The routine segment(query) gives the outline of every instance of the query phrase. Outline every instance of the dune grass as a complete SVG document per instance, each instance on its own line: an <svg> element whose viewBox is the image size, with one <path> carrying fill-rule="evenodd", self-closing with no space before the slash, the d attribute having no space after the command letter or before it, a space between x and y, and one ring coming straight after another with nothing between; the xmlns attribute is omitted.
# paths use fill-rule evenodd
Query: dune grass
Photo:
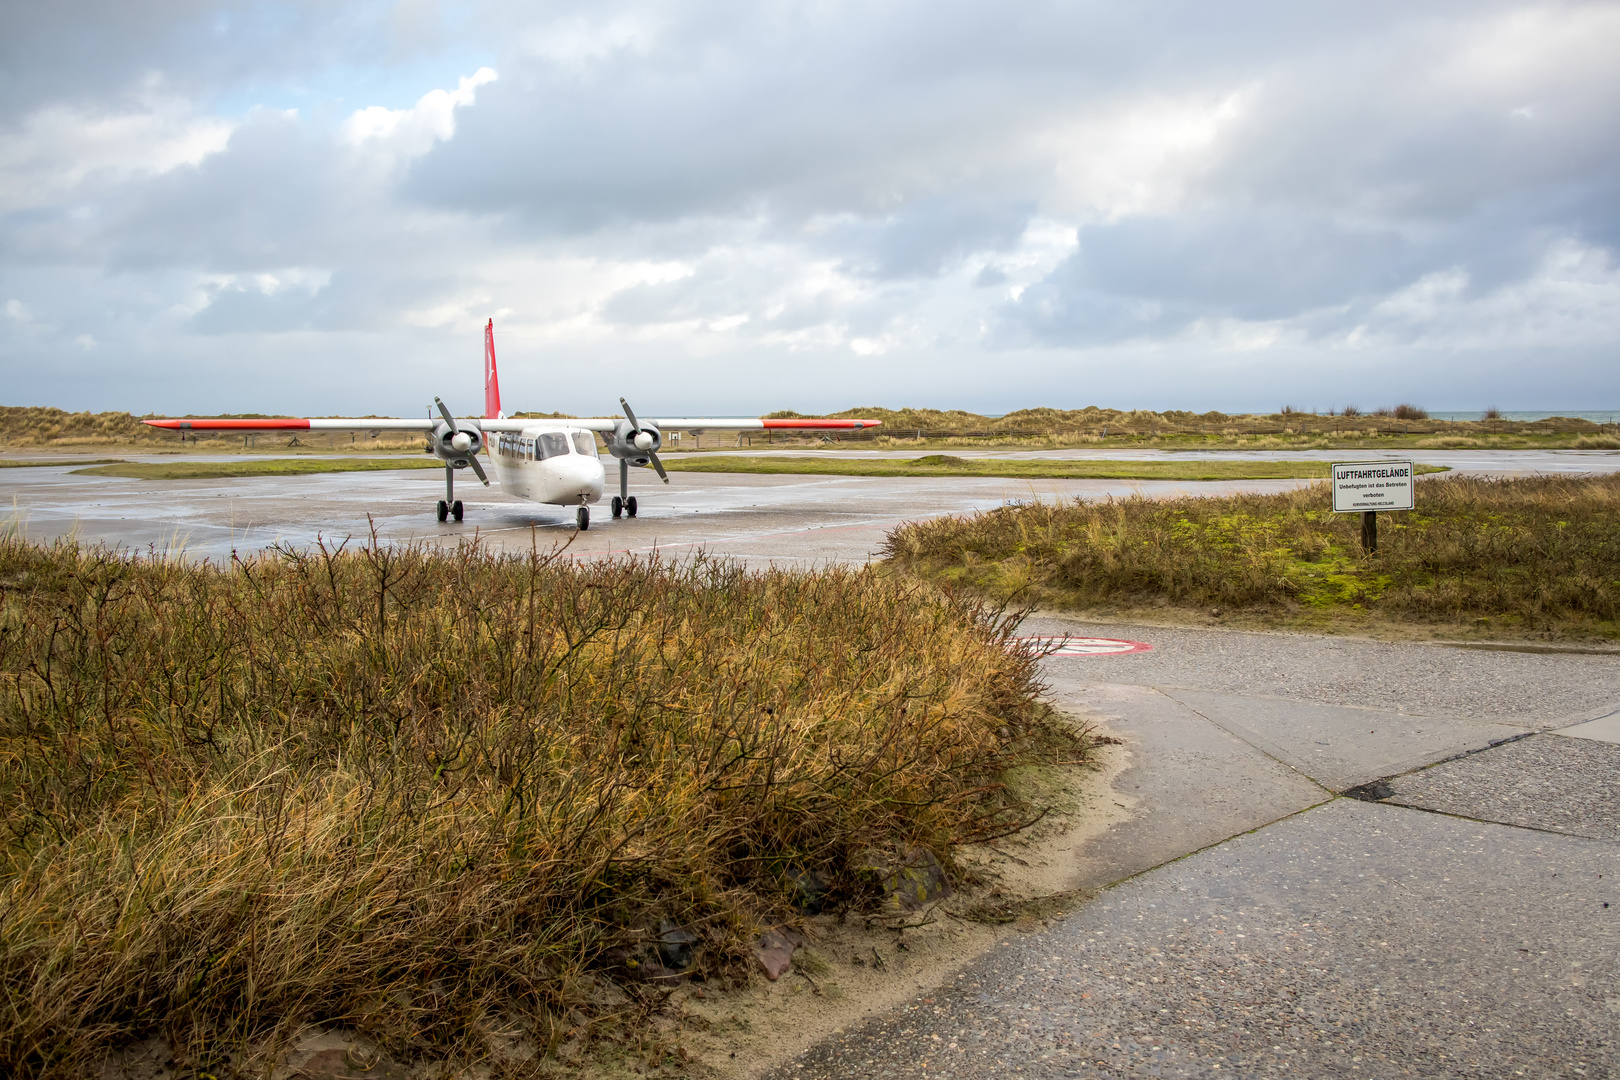
<svg viewBox="0 0 1620 1080"><path fill-rule="evenodd" d="M99 465L75 470L76 474L156 480L177 479L201 479L303 475L334 472L385 471L412 469L442 469L444 465L438 458L417 458L271 458L222 461L177 461L152 463L126 462Z"/></svg>
<svg viewBox="0 0 1620 1080"><path fill-rule="evenodd" d="M1029 813L997 780L1008 768L1084 755L1084 741L1039 705L1036 658L1013 643L1014 617L870 570L745 573L723 562L599 561L398 547L281 552L219 566L0 539L0 1076L81 1077L112 1047L150 1034L166 1038L183 1070L237 1056L242 1074L262 1072L301 1023L327 1022L356 1029L394 1054L474 1063L515 1031L546 1053L584 1017L633 1025L658 999L632 962L658 919L670 918L699 935L697 975L723 979L740 970L756 928L790 916L787 881L806 868L828 876L835 905L861 905L873 887L858 867L902 844L926 844L948 860L953 844L1019 827Z"/></svg>
<svg viewBox="0 0 1620 1080"><path fill-rule="evenodd" d="M1420 483L1413 512L1380 515L1378 552L1368 556L1360 550L1360 515L1332 513L1326 484L1278 494L1176 499L1042 502L1006 507L963 518L942 518L906 524L889 536L883 553L891 564L923 576L963 584L984 595L1074 608L1153 609L1183 617L1255 615L1285 625L1325 628L1382 624L1472 629L1494 634L1620 637L1620 474L1602 476L1493 479L1450 477Z"/></svg>
<svg viewBox="0 0 1620 1080"><path fill-rule="evenodd" d="M1311 461L1227 461L1187 460L1158 461L961 458L957 456L935 454L907 460L783 455L748 457L730 455L707 458L665 458L665 464L670 472L863 476L996 477L1022 479L1151 479L1183 481L1290 478L1324 478L1330 476L1330 463ZM1435 466L1420 466L1419 471L1443 471Z"/></svg>

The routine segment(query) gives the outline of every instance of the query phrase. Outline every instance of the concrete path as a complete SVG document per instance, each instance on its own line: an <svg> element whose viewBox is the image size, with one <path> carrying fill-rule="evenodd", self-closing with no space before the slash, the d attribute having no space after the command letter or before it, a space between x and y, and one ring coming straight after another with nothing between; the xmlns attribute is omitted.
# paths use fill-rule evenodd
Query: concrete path
<svg viewBox="0 0 1620 1080"><path fill-rule="evenodd" d="M1620 1076L1620 717L1620 655L1495 652L1431 645L1081 623L1033 619L1029 631L1146 640L1152 652L1045 661L1057 702L1100 718L1133 754L1114 788L1133 816L1074 852L1074 886L1106 890L1045 930L1013 938L967 966L952 983L858 1029L833 1037L772 1075L790 1077Z"/></svg>

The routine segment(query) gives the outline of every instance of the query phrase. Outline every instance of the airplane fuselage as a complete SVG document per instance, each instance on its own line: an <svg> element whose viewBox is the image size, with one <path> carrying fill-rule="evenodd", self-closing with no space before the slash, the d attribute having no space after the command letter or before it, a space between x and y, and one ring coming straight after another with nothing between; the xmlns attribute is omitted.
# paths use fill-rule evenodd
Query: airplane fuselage
<svg viewBox="0 0 1620 1080"><path fill-rule="evenodd" d="M489 438L488 452L501 488L512 495L539 503L576 506L599 502L605 488L605 471L599 458L594 434L588 430L555 424L526 427L519 432L496 434Z"/></svg>

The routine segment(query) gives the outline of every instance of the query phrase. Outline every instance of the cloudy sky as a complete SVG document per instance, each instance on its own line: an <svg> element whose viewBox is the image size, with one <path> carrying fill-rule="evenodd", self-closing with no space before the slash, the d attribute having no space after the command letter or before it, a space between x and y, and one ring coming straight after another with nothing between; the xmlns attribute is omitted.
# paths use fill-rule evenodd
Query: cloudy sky
<svg viewBox="0 0 1620 1080"><path fill-rule="evenodd" d="M507 407L611 413L621 393L649 414L921 405L995 412L1036 405L1244 410L1419 402L1431 408L1620 408L1620 4L1018 0L693 0L564 2L65 0L0 7L0 403L165 412L418 413L436 392L465 412L478 411L482 323L495 318Z"/></svg>

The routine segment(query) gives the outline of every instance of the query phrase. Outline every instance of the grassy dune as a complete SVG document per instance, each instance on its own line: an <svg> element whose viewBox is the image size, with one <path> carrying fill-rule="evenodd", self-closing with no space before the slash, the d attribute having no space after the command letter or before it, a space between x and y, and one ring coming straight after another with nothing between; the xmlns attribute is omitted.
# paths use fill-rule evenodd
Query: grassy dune
<svg viewBox="0 0 1620 1080"><path fill-rule="evenodd" d="M1516 635L1620 637L1620 474L1593 477L1545 477L1497 480L1453 476L1420 483L1415 512L1380 515L1379 551L1368 557L1359 548L1360 515L1334 515L1326 484L1281 494L1151 501L1051 502L1007 507L965 518L943 518L907 524L888 537L884 554L892 564L925 576L968 586L981 594L1079 608L1153 611L1206 620L1210 612L1303 627L1400 625Z"/></svg>
<svg viewBox="0 0 1620 1080"><path fill-rule="evenodd" d="M1444 448L1545 448L1620 449L1620 433L1613 424L1598 424L1571 417L1538 421L1482 420L1451 422L1382 413L1332 416L1288 411L1266 414L1108 409L1090 406L1081 409L1029 408L994 418L957 410L861 407L830 415L879 419L883 426L865 433L856 445L943 448L1000 446L1013 447L1145 446L1167 449ZM384 433L377 439L316 432L260 433L247 439L239 432L187 432L182 442L178 433L145 426L127 412L73 413L53 408L0 406L0 446L90 449L161 448L163 452L215 454L290 451L301 453L414 452L422 447L421 433ZM762 437L778 444L817 444L820 434L754 433L742 441L760 446ZM513 415L540 418L563 414L530 412ZM706 449L726 437L711 432ZM672 443L667 450L676 455L685 447ZM802 415L785 410L771 416L790 417ZM933 436L918 443L917 433Z"/></svg>
<svg viewBox="0 0 1620 1080"><path fill-rule="evenodd" d="M876 476L992 477L1046 479L1102 478L1107 479L1154 479L1188 481L1283 478L1327 478L1330 474L1330 463L1309 461L1186 461L1052 460L964 458L948 455L929 455L912 460L830 458L822 456L790 456L746 457L728 455L714 458L666 458L665 463L670 472ZM1443 471L1439 467L1419 466L1419 472Z"/></svg>
<svg viewBox="0 0 1620 1080"><path fill-rule="evenodd" d="M0 537L0 686L0 1076L84 1076L108 1047L154 1033L168 1038L182 1068L202 1068L229 1051L261 1047L243 1074L259 1072L298 1024L322 1020L356 1028L396 1054L480 1060L501 1031L529 1031L544 1051L581 1023L634 1025L659 998L636 990L649 927L668 917L698 933L698 971L723 980L739 970L755 928L792 915L784 882L803 867L828 875L834 904L862 905L872 885L857 869L868 853L925 843L948 858L953 844L1018 826L1028 813L996 781L1011 766L1084 754L1084 746L1036 703L1036 660L1011 645L1011 619L870 570L748 574L718 563L603 562L390 547L275 555L218 567L27 543ZM630 995L609 1009L602 987L616 980Z"/></svg>
<svg viewBox="0 0 1620 1080"><path fill-rule="evenodd" d="M126 462L76 469L75 474L160 480L165 479L199 479L302 475L333 472L384 471L412 469L442 469L444 463L436 458L300 458L243 459L228 461L177 461L152 463Z"/></svg>

